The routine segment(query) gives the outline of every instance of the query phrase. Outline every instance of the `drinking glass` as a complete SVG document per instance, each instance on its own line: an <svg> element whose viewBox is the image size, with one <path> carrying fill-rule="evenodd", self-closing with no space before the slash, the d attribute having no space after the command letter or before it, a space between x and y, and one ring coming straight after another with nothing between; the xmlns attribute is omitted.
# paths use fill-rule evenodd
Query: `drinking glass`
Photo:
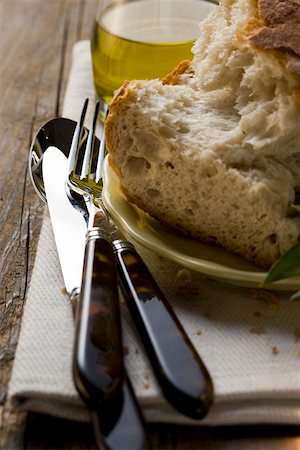
<svg viewBox="0 0 300 450"><path fill-rule="evenodd" d="M204 19L216 3L209 0L99 0L92 33L91 44L92 59L94 82L97 95L107 106L111 102L114 91L122 85L125 80L161 78L171 72L179 62L185 59L192 59L191 49L199 34L199 22Z"/></svg>

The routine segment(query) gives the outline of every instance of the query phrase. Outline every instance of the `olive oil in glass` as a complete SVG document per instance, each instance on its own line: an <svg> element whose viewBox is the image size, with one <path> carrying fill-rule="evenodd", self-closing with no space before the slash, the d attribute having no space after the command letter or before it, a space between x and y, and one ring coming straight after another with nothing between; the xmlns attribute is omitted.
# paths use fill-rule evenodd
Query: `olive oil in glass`
<svg viewBox="0 0 300 450"><path fill-rule="evenodd" d="M185 59L192 59L191 49L199 34L199 23L215 5L209 1L201 0L128 0L122 1L106 2L104 8L99 8L93 28L91 44L94 83L98 97L108 105L111 101L114 91L122 85L125 80L161 78L171 72L179 62Z"/></svg>

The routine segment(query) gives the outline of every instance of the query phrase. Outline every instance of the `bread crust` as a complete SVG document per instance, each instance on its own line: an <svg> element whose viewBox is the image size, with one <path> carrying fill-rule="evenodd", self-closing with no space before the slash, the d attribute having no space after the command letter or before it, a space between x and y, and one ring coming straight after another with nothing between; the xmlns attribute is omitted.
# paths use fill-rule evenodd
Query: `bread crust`
<svg viewBox="0 0 300 450"><path fill-rule="evenodd" d="M189 60L185 60L181 62L180 62L174 70L163 78L162 81L163 84L174 85L178 84L182 75L184 74L188 74L191 76L195 75L194 74L194 69L191 61Z"/></svg>
<svg viewBox="0 0 300 450"><path fill-rule="evenodd" d="M259 21L257 21L257 28L250 33L249 42L254 46L261 49L270 50L277 50L286 56L286 66L289 71L300 76L300 0L258 0L258 7Z"/></svg>

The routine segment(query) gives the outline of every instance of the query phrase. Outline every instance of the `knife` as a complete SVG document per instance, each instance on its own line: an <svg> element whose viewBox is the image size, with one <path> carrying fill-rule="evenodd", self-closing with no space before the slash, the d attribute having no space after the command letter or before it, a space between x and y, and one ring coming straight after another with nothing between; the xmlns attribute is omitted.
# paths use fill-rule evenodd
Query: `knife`
<svg viewBox="0 0 300 450"><path fill-rule="evenodd" d="M99 446L113 449L118 447L118 442L122 441L127 448L137 449L146 447L145 430L143 418L124 368L123 359L122 337L117 334L120 329L119 323L106 327L103 335L103 324L99 315L95 314L90 309L88 318L84 318L86 329L83 342L76 337L74 353L79 352L80 358L84 363L80 376L75 372L75 384L81 396L90 410L95 431L96 440ZM72 301L78 297L81 284L85 247L86 223L84 216L76 210L66 194L67 159L60 150L54 147L49 147L43 155L43 177L49 212L66 289ZM113 340L115 348L107 348L106 338ZM127 423L134 423L134 429L132 433L128 433ZM78 311L76 320L81 320L82 311ZM101 294L101 284L96 288Z"/></svg>

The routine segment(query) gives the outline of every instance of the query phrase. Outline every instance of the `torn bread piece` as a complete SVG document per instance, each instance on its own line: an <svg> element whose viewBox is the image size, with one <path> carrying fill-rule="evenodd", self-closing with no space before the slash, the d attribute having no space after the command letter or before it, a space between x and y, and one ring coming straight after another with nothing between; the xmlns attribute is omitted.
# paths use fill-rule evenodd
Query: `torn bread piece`
<svg viewBox="0 0 300 450"><path fill-rule="evenodd" d="M219 5L200 25L200 36L194 47L193 62L184 61L165 80L134 81L126 82L116 95L111 105L106 125L107 144L110 165L117 173L122 191L130 201L160 221L185 234L204 241L220 245L266 268L299 239L300 220L293 206L297 201L296 193L300 188L300 84L297 40L288 39L290 27L293 23L294 35L300 26L299 11L300 0L221 0Z"/></svg>

